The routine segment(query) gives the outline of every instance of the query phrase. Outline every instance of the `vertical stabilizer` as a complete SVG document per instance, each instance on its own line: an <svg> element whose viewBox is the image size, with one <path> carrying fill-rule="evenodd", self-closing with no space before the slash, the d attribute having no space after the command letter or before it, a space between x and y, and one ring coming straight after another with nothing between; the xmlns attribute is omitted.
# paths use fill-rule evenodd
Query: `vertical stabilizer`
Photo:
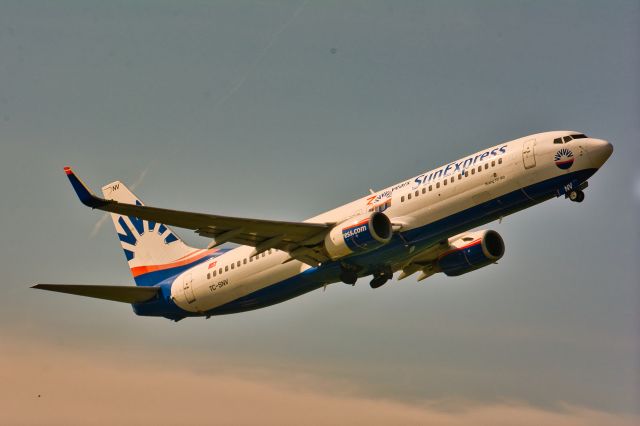
<svg viewBox="0 0 640 426"><path fill-rule="evenodd" d="M132 273L137 285L145 286L158 284L192 266L211 257L216 250L200 250L187 245L166 225L133 217L110 213L120 242ZM102 188L104 198L117 201L121 203L144 205L120 180L107 185Z"/></svg>

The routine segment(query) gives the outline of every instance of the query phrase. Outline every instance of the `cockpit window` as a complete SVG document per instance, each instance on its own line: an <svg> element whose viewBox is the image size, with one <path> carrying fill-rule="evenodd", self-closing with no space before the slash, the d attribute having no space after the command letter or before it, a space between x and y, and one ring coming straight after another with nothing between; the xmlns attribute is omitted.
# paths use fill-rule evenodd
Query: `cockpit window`
<svg viewBox="0 0 640 426"><path fill-rule="evenodd" d="M589 137L584 134L572 134L574 135L570 135L559 138L555 138L553 142L554 144L558 144L567 143L574 139L580 139L587 138Z"/></svg>

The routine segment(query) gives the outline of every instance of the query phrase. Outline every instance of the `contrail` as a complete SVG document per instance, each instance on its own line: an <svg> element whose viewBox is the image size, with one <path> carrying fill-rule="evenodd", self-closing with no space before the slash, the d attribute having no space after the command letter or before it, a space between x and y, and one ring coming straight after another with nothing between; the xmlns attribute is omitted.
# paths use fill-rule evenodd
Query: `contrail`
<svg viewBox="0 0 640 426"><path fill-rule="evenodd" d="M287 21L273 34L264 48L260 52L252 64L227 94L214 104L213 109L214 109L225 103L233 94L241 88L248 78L250 74L254 71L275 43L280 34L284 32L299 15L307 4L309 0L304 0L298 7Z"/></svg>
<svg viewBox="0 0 640 426"><path fill-rule="evenodd" d="M131 191L141 184L149 170L158 160L154 160L144 169L142 170L137 179L130 187ZM92 229L89 238L95 237L101 228L109 217L110 213L105 213L96 223Z"/></svg>
<svg viewBox="0 0 640 426"><path fill-rule="evenodd" d="M309 0L304 0L298 7L291 16L270 38L268 42L258 55L252 64L225 96L218 101L213 107L214 109L223 104L241 88L251 74L257 67L269 51L274 45L278 38L292 23L300 14ZM89 238L94 238L109 217L109 213L105 213L96 223L92 229ZM153 160L140 174L138 178L130 187L132 191L142 182L150 168L158 160Z"/></svg>
<svg viewBox="0 0 640 426"><path fill-rule="evenodd" d="M89 238L91 238L95 237L101 228L108 218L109 217L109 213L105 213L96 223L92 229Z"/></svg>

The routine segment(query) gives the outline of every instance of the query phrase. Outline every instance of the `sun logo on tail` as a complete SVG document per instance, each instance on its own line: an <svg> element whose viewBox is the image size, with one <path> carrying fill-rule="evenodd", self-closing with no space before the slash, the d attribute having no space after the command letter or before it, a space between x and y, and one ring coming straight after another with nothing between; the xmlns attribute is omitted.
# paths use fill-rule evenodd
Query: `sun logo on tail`
<svg viewBox="0 0 640 426"><path fill-rule="evenodd" d="M555 154L554 159L555 163L557 167L564 170L569 169L572 165L574 161L574 156L572 151L566 148L562 148Z"/></svg>
<svg viewBox="0 0 640 426"><path fill-rule="evenodd" d="M117 221L119 225L124 233L117 232L118 237L121 242L133 246L137 245L140 238L147 233L155 233L161 237L165 244L170 244L179 240L165 225L150 221L143 220L132 216L127 216L129 223L126 221L124 216L119 216ZM135 252L126 248L124 248L125 255L128 261L132 260L135 256ZM136 201L136 205L142 205L137 199Z"/></svg>

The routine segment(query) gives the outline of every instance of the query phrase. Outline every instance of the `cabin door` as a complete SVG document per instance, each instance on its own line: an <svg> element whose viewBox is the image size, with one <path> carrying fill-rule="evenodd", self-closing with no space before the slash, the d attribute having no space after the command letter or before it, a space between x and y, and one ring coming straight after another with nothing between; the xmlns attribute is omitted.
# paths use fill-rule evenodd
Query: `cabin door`
<svg viewBox="0 0 640 426"><path fill-rule="evenodd" d="M523 147L523 161L525 169L529 169L536 166L535 155L535 147L536 139L529 139L524 142Z"/></svg>
<svg viewBox="0 0 640 426"><path fill-rule="evenodd" d="M188 273L184 275L183 280L183 289L186 300L189 304L195 301L195 297L192 286L192 273Z"/></svg>

